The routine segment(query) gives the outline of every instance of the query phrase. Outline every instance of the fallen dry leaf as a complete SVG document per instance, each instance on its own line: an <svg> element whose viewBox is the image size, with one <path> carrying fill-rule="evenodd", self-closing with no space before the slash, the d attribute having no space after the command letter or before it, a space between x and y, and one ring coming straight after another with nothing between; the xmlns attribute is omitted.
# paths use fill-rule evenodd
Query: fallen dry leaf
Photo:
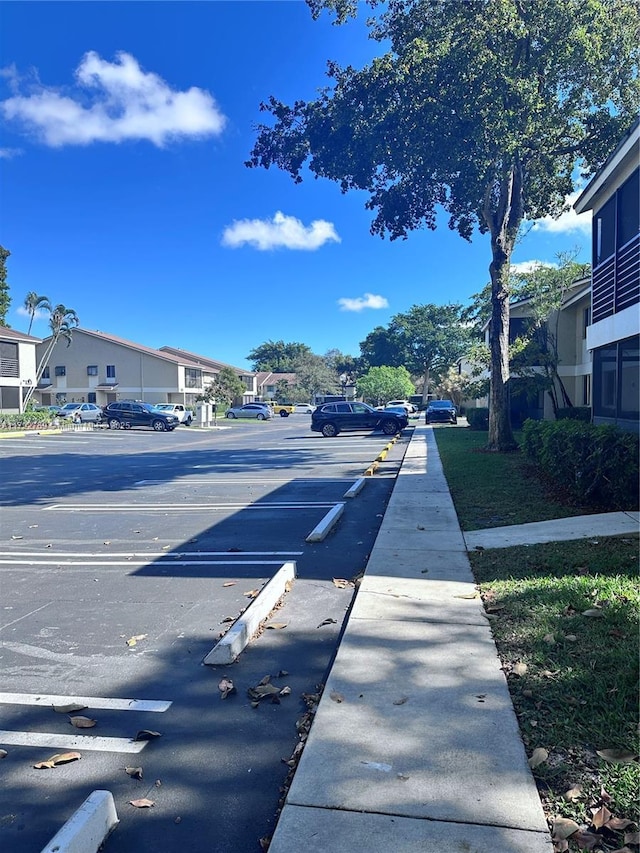
<svg viewBox="0 0 640 853"><path fill-rule="evenodd" d="M250 698L255 702L259 703L262 699L269 698L276 698L280 692L281 689L269 683L261 683L256 686L248 688L247 692Z"/></svg>
<svg viewBox="0 0 640 853"><path fill-rule="evenodd" d="M512 669L513 674L522 677L527 673L528 669L528 664L521 662L517 662Z"/></svg>
<svg viewBox="0 0 640 853"><path fill-rule="evenodd" d="M603 613L602 609L598 608L591 608L582 612L582 615L591 618L602 618L604 614Z"/></svg>
<svg viewBox="0 0 640 853"><path fill-rule="evenodd" d="M284 686L280 691L280 696L284 696L292 694L291 693L291 688L288 686Z"/></svg>
<svg viewBox="0 0 640 853"><path fill-rule="evenodd" d="M555 817L553 820L552 835L554 840L563 840L568 838L580 830L580 826L574 821L570 819L561 817Z"/></svg>
<svg viewBox="0 0 640 853"><path fill-rule="evenodd" d="M408 701L409 697L407 696L403 696L393 701L394 706L395 705L402 705L404 704Z"/></svg>
<svg viewBox="0 0 640 853"><path fill-rule="evenodd" d="M323 626L331 624L337 624L337 620L332 618L327 618L318 625L317 628L323 627Z"/></svg>
<svg viewBox="0 0 640 853"><path fill-rule="evenodd" d="M78 711L84 710L88 707L85 705L70 703L72 704L58 706L54 705L52 707L54 711L58 713L69 714L74 713Z"/></svg>
<svg viewBox="0 0 640 853"><path fill-rule="evenodd" d="M330 695L330 699L335 702L338 703L342 703L344 700L344 696L340 693L336 691L331 691Z"/></svg>
<svg viewBox="0 0 640 853"><path fill-rule="evenodd" d="M238 583L235 581L230 581L222 583L223 587L230 587L235 585Z"/></svg>
<svg viewBox="0 0 640 853"><path fill-rule="evenodd" d="M603 805L598 808L592 810L592 824L595 829L600 829L611 819L612 815L605 805Z"/></svg>
<svg viewBox="0 0 640 853"><path fill-rule="evenodd" d="M624 764L632 763L636 759L636 755L627 750L621 749L605 749L603 750L596 750L597 754L606 761L611 763Z"/></svg>
<svg viewBox="0 0 640 853"><path fill-rule="evenodd" d="M576 785L566 791L563 798L569 802L576 802L583 794L583 790L580 785Z"/></svg>
<svg viewBox="0 0 640 853"><path fill-rule="evenodd" d="M145 634L137 635L130 637L126 642L126 646L132 647L136 645L138 641L145 639L149 635Z"/></svg>
<svg viewBox="0 0 640 853"><path fill-rule="evenodd" d="M621 831L628 828L629 826L633 824L633 821L616 817L612 817L611 819L607 821L606 826L609 829L613 831Z"/></svg>
<svg viewBox="0 0 640 853"><path fill-rule="evenodd" d="M220 699L226 699L230 694L236 693L236 689L231 679L225 677L219 682L218 687L221 693Z"/></svg>
<svg viewBox="0 0 640 853"><path fill-rule="evenodd" d="M264 627L267 629L272 629L276 630L283 629L287 627L288 623L274 622L268 624Z"/></svg>
<svg viewBox="0 0 640 853"><path fill-rule="evenodd" d="M8 754L7 750L1 749L0 750L0 760L5 758Z"/></svg>
<svg viewBox="0 0 640 853"><path fill-rule="evenodd" d="M590 832L585 830L579 830L577 833L571 836L572 843L575 843L580 850L592 851L602 843L602 836Z"/></svg>
<svg viewBox="0 0 640 853"><path fill-rule="evenodd" d="M254 589L243 593L244 596L254 599L256 598L260 591L259 589Z"/></svg>
<svg viewBox="0 0 640 853"><path fill-rule="evenodd" d="M333 578L332 580L334 585L338 588L347 588L350 584L349 580L338 578Z"/></svg>
<svg viewBox="0 0 640 853"><path fill-rule="evenodd" d="M534 769L541 764L545 762L548 758L548 752L545 748L537 747L533 752L530 758L528 759L528 763L531 769Z"/></svg>
<svg viewBox="0 0 640 853"><path fill-rule="evenodd" d="M66 752L68 753L55 754L45 761L33 765L35 769L49 769L59 765L69 763L81 759L81 753L77 752Z"/></svg>
<svg viewBox="0 0 640 853"><path fill-rule="evenodd" d="M640 844L640 831L634 831L636 832L625 833L623 841L625 845L631 844L636 846Z"/></svg>
<svg viewBox="0 0 640 853"><path fill-rule="evenodd" d="M69 716L69 723L73 726L77 728L91 728L95 726L98 720L93 719L83 716Z"/></svg>
<svg viewBox="0 0 640 853"><path fill-rule="evenodd" d="M154 806L156 804L148 798L141 798L134 800L128 802L132 805L137 808L149 808Z"/></svg>
<svg viewBox="0 0 640 853"><path fill-rule="evenodd" d="M553 633L548 633L543 637L543 641L548 644L551 645L555 644L556 641Z"/></svg>
<svg viewBox="0 0 640 853"><path fill-rule="evenodd" d="M161 733L151 730L139 730L133 740L136 741L146 741L161 737Z"/></svg>
<svg viewBox="0 0 640 853"><path fill-rule="evenodd" d="M143 778L143 767L125 767L125 772L132 778L140 780Z"/></svg>

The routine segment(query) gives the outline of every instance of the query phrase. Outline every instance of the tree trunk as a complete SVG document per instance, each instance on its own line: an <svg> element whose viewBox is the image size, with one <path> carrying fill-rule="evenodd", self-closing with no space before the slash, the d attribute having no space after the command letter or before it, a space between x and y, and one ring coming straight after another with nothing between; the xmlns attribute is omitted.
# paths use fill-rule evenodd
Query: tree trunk
<svg viewBox="0 0 640 853"><path fill-rule="evenodd" d="M424 407L428 404L429 384L430 374L429 367L426 365L424 373L424 381L422 399L422 403Z"/></svg>
<svg viewBox="0 0 640 853"><path fill-rule="evenodd" d="M492 261L490 265L492 314L489 329L490 367L489 427L488 450L506 452L518 448L511 429L509 398L509 276L511 255L523 216L523 169L519 158L516 154L513 161L499 180L487 184L484 208L484 218L491 236Z"/></svg>
<svg viewBox="0 0 640 853"><path fill-rule="evenodd" d="M492 312L489 330L490 361L489 428L488 449L495 451L511 451L517 446L513 436L510 419L508 386L509 378L508 336L509 330L509 296L507 284L509 272L509 256L499 247L494 247L492 239L493 259L490 268L492 291Z"/></svg>

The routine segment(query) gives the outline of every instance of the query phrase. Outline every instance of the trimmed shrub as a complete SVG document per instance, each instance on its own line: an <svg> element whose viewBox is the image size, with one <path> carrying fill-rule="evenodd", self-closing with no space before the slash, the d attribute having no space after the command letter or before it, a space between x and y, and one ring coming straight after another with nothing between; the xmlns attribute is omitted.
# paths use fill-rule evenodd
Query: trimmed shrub
<svg viewBox="0 0 640 853"><path fill-rule="evenodd" d="M527 420L523 426L522 451L536 467L541 476L576 504L601 508L630 510L638 507L639 439L637 435L625 432L613 426L598 426L573 419L566 419L555 422Z"/></svg>
<svg viewBox="0 0 640 853"><path fill-rule="evenodd" d="M576 407L558 408L556 415L556 420L567 419L577 420L588 423L591 423L591 409L588 407L582 407L574 406Z"/></svg>
<svg viewBox="0 0 640 853"><path fill-rule="evenodd" d="M466 412L466 416L470 429L479 431L483 430L488 431L489 425L489 412L488 408L468 408Z"/></svg>

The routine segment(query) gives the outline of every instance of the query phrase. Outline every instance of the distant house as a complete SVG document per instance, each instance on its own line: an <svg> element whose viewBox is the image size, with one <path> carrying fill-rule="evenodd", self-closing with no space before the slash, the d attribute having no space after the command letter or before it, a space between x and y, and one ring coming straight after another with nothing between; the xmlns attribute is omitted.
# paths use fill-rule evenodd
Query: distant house
<svg viewBox="0 0 640 853"><path fill-rule="evenodd" d="M34 386L36 378L36 347L40 343L40 339L0 325L0 411L8 414L12 413L19 414L24 411L24 402L27 391Z"/></svg>
<svg viewBox="0 0 640 853"><path fill-rule="evenodd" d="M61 404L67 402L92 402L102 406L119 399L134 399L152 403L168 402L192 405L205 388L203 367L185 357L151 348L102 332L76 328L73 332L71 345L62 339L57 342L37 388L40 403L46 404ZM38 343L38 358L42 357L51 338Z"/></svg>
<svg viewBox="0 0 640 853"><path fill-rule="evenodd" d="M577 213L593 210L592 231L592 282L591 321L587 330L587 345L593 355L593 422L610 423L632 431L639 431L640 417L640 310L640 121L636 121L632 128L580 195L574 206Z"/></svg>
<svg viewBox="0 0 640 853"><path fill-rule="evenodd" d="M186 358L193 363L200 365L203 370L205 387L212 384L222 368L231 368L238 376L247 389L243 395L242 403L252 402L258 393L255 373L197 354L181 349L168 346L161 346L159 352L166 352L179 357Z"/></svg>
<svg viewBox="0 0 640 853"><path fill-rule="evenodd" d="M264 371L256 373L256 384L258 398L264 400L272 400L277 398L278 394L278 386L282 387L282 383L286 383L290 386L295 386L297 383L297 375L294 373L277 373ZM280 402L287 402L283 400Z"/></svg>

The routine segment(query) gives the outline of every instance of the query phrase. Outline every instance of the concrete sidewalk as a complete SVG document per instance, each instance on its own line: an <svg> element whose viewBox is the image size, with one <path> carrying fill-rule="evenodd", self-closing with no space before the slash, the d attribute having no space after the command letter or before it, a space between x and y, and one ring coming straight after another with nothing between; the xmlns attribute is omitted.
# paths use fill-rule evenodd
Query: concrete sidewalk
<svg viewBox="0 0 640 853"><path fill-rule="evenodd" d="M417 425L406 454L299 765L269 849L271 853L287 853L308 848L329 853L389 853L472 851L476 853L552 853L551 841L536 788L528 764L506 682L470 568L465 540L460 530L431 428Z"/></svg>

